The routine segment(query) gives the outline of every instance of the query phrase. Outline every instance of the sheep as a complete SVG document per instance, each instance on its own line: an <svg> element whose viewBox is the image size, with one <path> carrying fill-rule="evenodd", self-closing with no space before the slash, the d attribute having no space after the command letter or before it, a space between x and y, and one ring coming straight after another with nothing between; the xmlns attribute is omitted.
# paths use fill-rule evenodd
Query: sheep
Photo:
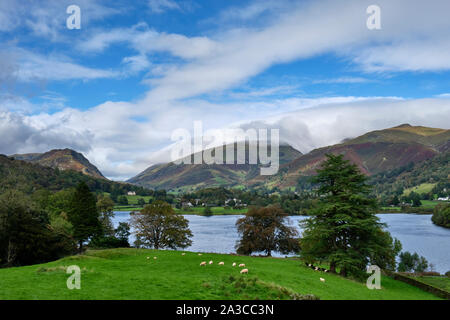
<svg viewBox="0 0 450 320"><path fill-rule="evenodd" d="M212 259L210 262L209 260L209 264L212 265L213 263Z"/></svg>
<svg viewBox="0 0 450 320"><path fill-rule="evenodd" d="M241 263L243 264L239 264L239 267L245 267L245 264Z"/></svg>
<svg viewBox="0 0 450 320"><path fill-rule="evenodd" d="M224 262L219 262L218 265L224 265Z"/></svg>
<svg viewBox="0 0 450 320"><path fill-rule="evenodd" d="M182 257L183 256L187 253L182 253Z"/></svg>
<svg viewBox="0 0 450 320"><path fill-rule="evenodd" d="M206 266L206 262L204 261L200 263L200 266Z"/></svg>
<svg viewBox="0 0 450 320"><path fill-rule="evenodd" d="M325 282L325 279L324 278L320 278L321 283L322 282Z"/></svg>
<svg viewBox="0 0 450 320"><path fill-rule="evenodd" d="M202 256L202 254L200 253L198 253L198 256Z"/></svg>
<svg viewBox="0 0 450 320"><path fill-rule="evenodd" d="M243 269L239 272L242 274L245 274L243 273L248 274L249 269L248 271L248 269Z"/></svg>
<svg viewBox="0 0 450 320"><path fill-rule="evenodd" d="M151 259L149 258L151 257L147 257L147 260Z"/></svg>
<svg viewBox="0 0 450 320"><path fill-rule="evenodd" d="M236 265L236 263L234 261L232 265L234 268Z"/></svg>
<svg viewBox="0 0 450 320"><path fill-rule="evenodd" d="M316 266L314 270L317 271L320 269L317 267Z"/></svg>
<svg viewBox="0 0 450 320"><path fill-rule="evenodd" d="M158 258L156 256L152 258L155 260Z"/></svg>

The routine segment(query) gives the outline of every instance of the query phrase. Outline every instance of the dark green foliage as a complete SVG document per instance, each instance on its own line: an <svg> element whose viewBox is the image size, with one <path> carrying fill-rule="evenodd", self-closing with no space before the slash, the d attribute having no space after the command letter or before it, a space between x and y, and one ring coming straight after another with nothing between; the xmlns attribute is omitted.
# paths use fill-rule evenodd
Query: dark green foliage
<svg viewBox="0 0 450 320"><path fill-rule="evenodd" d="M434 208L434 212L432 218L432 222L437 225L448 228L450 228L450 204L439 204Z"/></svg>
<svg viewBox="0 0 450 320"><path fill-rule="evenodd" d="M212 216L213 214L213 213L210 207L206 206L203 211L203 215L206 216Z"/></svg>
<svg viewBox="0 0 450 320"><path fill-rule="evenodd" d="M40 209L38 205L32 203L29 197L18 191L10 190L0 196L0 265L8 266L32 264L53 260L74 252L74 242L66 234L55 231L49 224L50 220L48 214L44 211Z"/></svg>
<svg viewBox="0 0 450 320"><path fill-rule="evenodd" d="M84 242L95 236L101 235L102 229L96 204L96 198L87 185L83 182L78 185L75 191L70 202L70 207L68 211L68 219L73 227L73 236L79 244L79 250L82 251L83 245Z"/></svg>
<svg viewBox="0 0 450 320"><path fill-rule="evenodd" d="M413 272L420 273L425 271L428 267L428 261L422 256L420 256L416 253L412 254L409 252L403 252L399 254L400 261L398 265L398 271L401 272Z"/></svg>
<svg viewBox="0 0 450 320"><path fill-rule="evenodd" d="M129 204L128 199L126 196L122 195L117 198L117 203L121 205L127 205Z"/></svg>
<svg viewBox="0 0 450 320"><path fill-rule="evenodd" d="M241 238L236 247L238 254L249 255L256 252L265 252L267 256L271 256L272 251L277 251L286 254L298 251L298 234L295 228L290 227L286 224L287 216L279 207L269 206L270 207L260 208L254 207L250 208L245 217L238 220L236 225Z"/></svg>
<svg viewBox="0 0 450 320"><path fill-rule="evenodd" d="M177 215L171 205L158 199L151 204L146 206L138 213L134 213L131 218L132 224L136 231L136 245L150 248L159 249L167 248L174 249L187 247L192 244L191 238L192 234L188 226L188 220L181 215Z"/></svg>
<svg viewBox="0 0 450 320"><path fill-rule="evenodd" d="M327 261L330 265L330 271L335 272L338 268L343 276L350 274L357 277L365 273L365 268L369 263L376 264L381 268L395 269L395 257L401 248L400 243L392 239L388 232L382 229L386 226L379 222L379 218L375 215L377 207L376 199L369 197L371 189L366 181L366 177L359 170L357 166L344 159L342 155L333 155L329 154L313 180L318 186L317 192L319 199L316 207L310 211L311 217L301 223L305 229L301 242L301 255L308 261Z"/></svg>

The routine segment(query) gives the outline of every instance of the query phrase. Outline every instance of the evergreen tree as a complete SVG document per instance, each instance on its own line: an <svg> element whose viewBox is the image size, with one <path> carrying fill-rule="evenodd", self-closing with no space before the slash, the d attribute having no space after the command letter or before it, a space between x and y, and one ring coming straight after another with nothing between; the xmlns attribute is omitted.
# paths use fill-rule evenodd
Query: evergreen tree
<svg viewBox="0 0 450 320"><path fill-rule="evenodd" d="M317 191L319 198L317 206L310 211L311 217L300 224L305 228L300 244L302 256L308 261L328 261L331 272L335 272L339 267L341 275L346 276L350 274L357 276L362 274L369 263L376 264L381 268L395 268L395 257L401 249L400 241L394 241L387 231L383 230L384 226L375 215L377 207L376 200L369 197L370 187L366 182L366 178L359 170L357 166L343 159L343 155L335 155L329 154L312 181L319 186Z"/></svg>
<svg viewBox="0 0 450 320"><path fill-rule="evenodd" d="M102 229L99 217L99 213L96 204L96 198L87 185L83 182L77 186L70 203L70 207L68 211L68 218L73 227L73 236L79 244L79 251L82 252L83 248L83 243L92 237L101 234Z"/></svg>

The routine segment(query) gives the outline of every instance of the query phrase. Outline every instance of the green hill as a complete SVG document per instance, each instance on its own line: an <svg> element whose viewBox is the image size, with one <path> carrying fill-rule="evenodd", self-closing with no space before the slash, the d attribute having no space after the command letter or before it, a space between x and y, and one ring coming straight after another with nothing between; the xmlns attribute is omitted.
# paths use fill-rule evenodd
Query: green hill
<svg viewBox="0 0 450 320"><path fill-rule="evenodd" d="M210 165L204 164L180 164L170 163L154 165L150 167L135 177L128 180L128 182L149 188L168 189L180 191L190 191L210 187L240 187L245 185L247 181L259 175L260 171L260 164L249 164L247 155L245 159L245 164L230 164L218 165L214 164ZM283 145L279 147L280 157L279 155L280 165L285 164L301 156L300 152L289 146ZM235 144L234 149L235 158L237 158L236 148ZM248 156L248 142L246 145L246 153ZM226 150L224 147L224 160L226 157ZM193 163L194 155L191 155L191 163Z"/></svg>
<svg viewBox="0 0 450 320"><path fill-rule="evenodd" d="M343 278L337 275L315 271L308 268L299 260L292 258L266 258L204 253L201 257L197 253L187 252L184 256L178 251L162 251L139 249L116 249L112 250L88 251L85 255L68 257L60 260L44 264L13 268L0 269L0 299L179 299L278 299L307 298L312 295L324 300L329 299L347 300L366 299L388 300L401 299L426 300L438 298L417 288L384 276L381 280L382 290L370 290L362 283ZM81 269L81 290L69 290L65 284L69 276L66 272L67 266L76 265ZM244 263L249 271L249 275L241 275L239 267L232 267L232 262ZM214 261L212 265L200 267L200 261ZM225 266L219 266L218 261L223 261ZM324 278L326 282L321 282L319 278Z"/></svg>
<svg viewBox="0 0 450 320"><path fill-rule="evenodd" d="M31 194L40 189L46 189L50 191L58 191L69 188L74 187L82 181L86 182L92 191L110 192L114 188L122 191L140 189L138 187L127 184L110 181L103 178L96 178L71 169L67 170L61 170L57 168L53 168L48 166L43 166L39 164L15 159L4 155L0 155L0 193L10 189L16 189L28 194Z"/></svg>

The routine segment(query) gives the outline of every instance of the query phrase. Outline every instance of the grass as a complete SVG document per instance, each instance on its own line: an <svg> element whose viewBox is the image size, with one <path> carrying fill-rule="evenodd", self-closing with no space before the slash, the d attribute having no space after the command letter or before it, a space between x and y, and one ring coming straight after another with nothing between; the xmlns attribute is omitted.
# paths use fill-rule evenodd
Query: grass
<svg viewBox="0 0 450 320"><path fill-rule="evenodd" d="M442 276L422 276L418 277L413 277L417 280L425 283L440 289L450 292L450 277Z"/></svg>
<svg viewBox="0 0 450 320"><path fill-rule="evenodd" d="M407 196L408 195L413 191L416 193L421 194L425 194L431 192L434 187L437 184L435 183L424 183L417 186L410 188L404 190L403 195Z"/></svg>
<svg viewBox="0 0 450 320"><path fill-rule="evenodd" d="M68 257L49 263L38 265L0 269L0 299L192 299L197 300L212 299L289 299L311 294L322 299L352 300L357 299L439 299L431 294L402 282L383 276L381 282L382 290L368 290L364 284L331 274L314 271L304 266L300 260L291 258L282 259L272 258L248 257L220 254L204 254L200 256L196 253L186 252L184 256L178 251L161 251L141 249L112 249L89 251L84 255ZM65 271L69 265L78 265L81 270L81 290L67 290L66 283L69 276ZM240 268L231 266L233 262L244 263L249 270L248 276L240 274ZM201 267L199 262L213 260L214 264ZM225 265L219 266L218 261L223 261ZM325 282L320 282L320 277L325 278Z"/></svg>

